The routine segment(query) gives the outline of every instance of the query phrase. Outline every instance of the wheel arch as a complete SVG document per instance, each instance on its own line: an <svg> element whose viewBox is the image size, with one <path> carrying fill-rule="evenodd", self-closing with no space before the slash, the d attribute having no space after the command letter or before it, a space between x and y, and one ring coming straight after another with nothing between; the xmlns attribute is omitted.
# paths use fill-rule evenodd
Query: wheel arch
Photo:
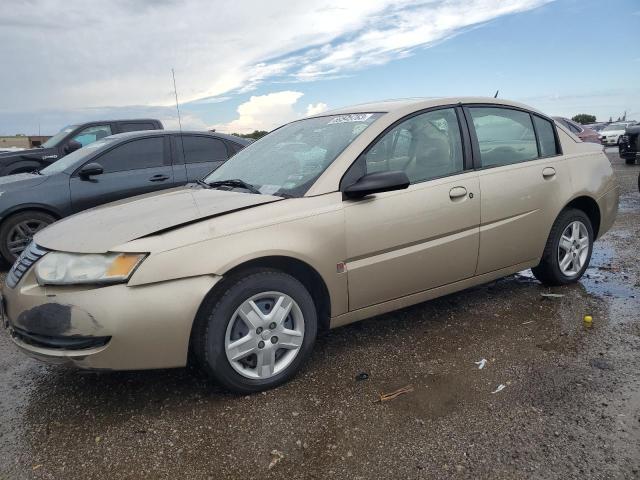
<svg viewBox="0 0 640 480"><path fill-rule="evenodd" d="M600 208L596 200L591 197L586 195L582 195L571 200L563 209L562 211L573 208L583 211L589 218L591 222L594 234L594 239L598 238L600 229L601 219L601 215Z"/></svg>
<svg viewBox="0 0 640 480"><path fill-rule="evenodd" d="M47 205L39 204L22 204L11 208L6 210L0 220L0 228L6 221L8 219L14 215L20 213L27 211L36 211L48 214L53 216L56 220L60 220L64 215L56 209L51 207Z"/></svg>
<svg viewBox="0 0 640 480"><path fill-rule="evenodd" d="M217 283L213 288L209 295L217 295L226 288L227 280L241 275L245 275L252 270L265 269L277 270L288 274L300 281L310 293L317 311L319 330L324 331L329 329L331 313L331 297L326 283L320 273L308 263L295 257L283 255L269 255L250 259L233 266L223 273L223 280Z"/></svg>

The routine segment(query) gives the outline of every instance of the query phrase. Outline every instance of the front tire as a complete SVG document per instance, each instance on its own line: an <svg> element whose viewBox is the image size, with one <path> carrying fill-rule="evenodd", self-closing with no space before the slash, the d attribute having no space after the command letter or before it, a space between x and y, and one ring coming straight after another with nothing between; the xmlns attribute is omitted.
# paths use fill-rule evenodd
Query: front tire
<svg viewBox="0 0 640 480"><path fill-rule="evenodd" d="M546 244L540 264L532 269L534 276L545 285L553 286L564 285L577 282L582 276L588 267L592 253L594 238L593 228L590 219L583 211L576 209L567 209L560 214L553 225Z"/></svg>
<svg viewBox="0 0 640 480"><path fill-rule="evenodd" d="M17 213L7 218L2 224L0 228L0 255L9 265L13 264L22 251L27 247L36 233L55 221L55 218L49 214L43 212L32 210Z"/></svg>
<svg viewBox="0 0 640 480"><path fill-rule="evenodd" d="M286 273L274 270L261 269L228 279L224 291L211 294L203 303L197 316L192 337L193 352L200 366L215 380L231 391L246 394L273 388L291 379L300 369L311 354L317 331L317 315L313 299L301 282Z"/></svg>

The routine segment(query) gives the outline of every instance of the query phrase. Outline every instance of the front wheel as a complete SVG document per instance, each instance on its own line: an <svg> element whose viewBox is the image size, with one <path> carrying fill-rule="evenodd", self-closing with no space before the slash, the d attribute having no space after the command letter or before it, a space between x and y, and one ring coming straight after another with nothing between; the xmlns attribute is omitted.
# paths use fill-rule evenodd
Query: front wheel
<svg viewBox="0 0 640 480"><path fill-rule="evenodd" d="M192 338L192 349L199 363L209 375L230 390L240 393L252 393L272 388L285 382L294 376L311 354L317 331L317 314L312 297L303 285L295 278L283 272L263 269L229 280L225 290L206 299L198 314Z"/></svg>
<svg viewBox="0 0 640 480"><path fill-rule="evenodd" d="M594 237L593 229L590 219L583 211L575 209L569 209L562 212L553 224L540 264L531 270L537 279L546 285L564 285L576 282L580 279L588 267L592 253Z"/></svg>
<svg viewBox="0 0 640 480"><path fill-rule="evenodd" d="M7 218L2 224L0 228L0 254L4 260L9 264L13 264L22 251L27 247L36 233L55 221L54 217L46 213L32 210L17 213Z"/></svg>

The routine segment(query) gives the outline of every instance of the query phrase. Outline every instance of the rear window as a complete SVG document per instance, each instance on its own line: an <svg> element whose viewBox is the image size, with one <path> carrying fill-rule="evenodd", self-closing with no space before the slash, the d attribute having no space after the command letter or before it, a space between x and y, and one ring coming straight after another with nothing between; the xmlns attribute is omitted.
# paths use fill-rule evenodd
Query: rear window
<svg viewBox="0 0 640 480"><path fill-rule="evenodd" d="M154 130L157 128L153 123L145 122L132 122L130 123L124 123L120 124L120 128L121 132L131 132L135 131Z"/></svg>

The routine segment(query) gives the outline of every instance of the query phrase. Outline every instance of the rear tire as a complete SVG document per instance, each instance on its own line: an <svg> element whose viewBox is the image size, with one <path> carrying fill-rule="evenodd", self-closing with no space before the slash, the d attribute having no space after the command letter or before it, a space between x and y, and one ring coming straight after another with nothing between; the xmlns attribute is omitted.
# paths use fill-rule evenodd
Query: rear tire
<svg viewBox="0 0 640 480"><path fill-rule="evenodd" d="M555 286L564 285L577 282L585 272L589 264L593 248L594 236L593 229L590 219L582 210L574 209L567 209L560 213L553 225L539 265L531 269L534 275L544 285Z"/></svg>
<svg viewBox="0 0 640 480"><path fill-rule="evenodd" d="M57 220L53 216L44 212L32 210L27 210L12 215L3 222L0 228L0 254L3 260L10 265L13 264L23 249L27 247L36 233Z"/></svg>
<svg viewBox="0 0 640 480"><path fill-rule="evenodd" d="M626 160L625 158L625 163L628 165L634 165L635 163L635 159L631 159L627 158Z"/></svg>
<svg viewBox="0 0 640 480"><path fill-rule="evenodd" d="M226 280L224 291L210 294L202 304L195 321L191 342L192 351L198 363L207 374L228 389L237 393L252 393L273 388L291 379L311 355L317 332L317 313L311 295L297 279L278 270L259 269Z"/></svg>

